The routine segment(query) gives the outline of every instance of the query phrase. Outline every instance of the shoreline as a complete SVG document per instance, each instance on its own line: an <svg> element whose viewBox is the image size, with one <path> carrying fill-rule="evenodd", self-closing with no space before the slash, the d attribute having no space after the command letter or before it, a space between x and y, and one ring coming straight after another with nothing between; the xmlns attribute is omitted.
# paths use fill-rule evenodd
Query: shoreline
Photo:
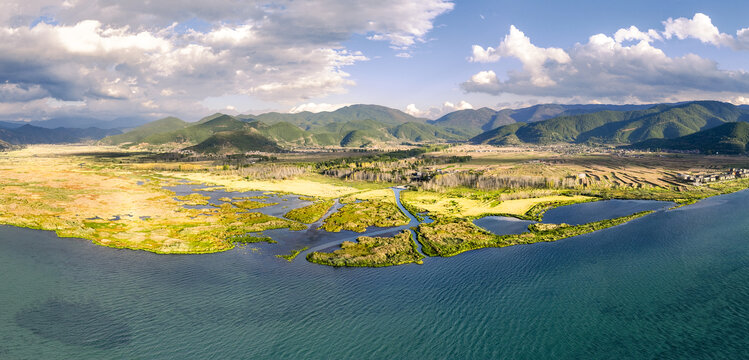
<svg viewBox="0 0 749 360"><path fill-rule="evenodd" d="M47 229L42 227L21 225L17 224L0 222L0 226L10 226L18 228L43 231L48 231L54 233L56 237L61 238L77 239L89 241L95 245L108 248L135 251L143 251L159 255L190 255L213 254L232 250L236 248L236 243L229 243L229 247L192 251L163 251L152 249L147 249L130 246L121 246L114 244L107 244L94 239L71 235L69 236L54 229ZM689 203L678 203L663 211L668 211L685 207L686 206L697 204L703 200L718 196L727 195L746 190L749 190L749 188L742 188L735 190L711 195ZM462 253L468 251L486 248L503 247L519 245L528 245L533 243L520 243L515 244L492 246L486 246L467 249L446 256L440 255L432 255L424 254L430 257L440 256L443 257L451 257ZM573 204L609 200L654 200L652 199L612 198L595 198L597 199L572 203ZM506 216L526 220L530 219L517 216L510 214L490 214L479 217L467 217L466 220L474 220L486 216ZM608 228L599 229L553 240L543 241L546 242L551 242L591 233ZM641 217L648 215L653 212L646 212L646 213L609 227L622 225ZM425 245L421 242L421 235L419 231L416 231L416 239L413 241L422 247ZM562 204L547 209L543 212L559 207L572 204ZM410 211L407 205L403 204L404 208L416 218L419 218ZM608 221L618 219L618 218L603 220ZM495 236L507 236L505 235L497 235L491 234ZM361 265L357 267L371 267ZM587 225L592 223L590 223L580 225ZM394 230L399 227L393 227ZM477 228L484 229L477 226Z"/></svg>

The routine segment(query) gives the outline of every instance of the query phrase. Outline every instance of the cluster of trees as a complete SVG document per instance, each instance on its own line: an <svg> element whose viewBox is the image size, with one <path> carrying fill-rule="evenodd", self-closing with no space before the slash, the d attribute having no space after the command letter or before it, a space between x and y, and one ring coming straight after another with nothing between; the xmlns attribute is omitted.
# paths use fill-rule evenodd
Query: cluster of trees
<svg viewBox="0 0 749 360"><path fill-rule="evenodd" d="M410 171L401 170L391 171L381 171L378 169L363 169L341 168L326 169L321 173L324 175L352 181L388 182L397 183L404 183L409 181L410 179L409 175Z"/></svg>
<svg viewBox="0 0 749 360"><path fill-rule="evenodd" d="M423 188L432 190L441 188L462 186L484 190L516 189L525 188L543 188L547 189L560 188L574 188L576 184L575 178L564 178L533 176L514 176L489 174L474 172L457 172L437 175L421 185Z"/></svg>
<svg viewBox="0 0 749 360"><path fill-rule="evenodd" d="M404 159L413 158L426 153L442 150L448 146L426 146L407 150L400 150L387 152L375 153L363 156L343 158L325 161L317 163L316 167L320 169L334 168L336 167L347 166L350 164L375 163L375 162L384 163L392 162Z"/></svg>
<svg viewBox="0 0 749 360"><path fill-rule="evenodd" d="M273 164L255 164L255 165L243 167L229 168L225 167L223 171L225 174L232 175L238 175L246 178L263 180L264 179L286 179L307 174L310 168L304 166Z"/></svg>

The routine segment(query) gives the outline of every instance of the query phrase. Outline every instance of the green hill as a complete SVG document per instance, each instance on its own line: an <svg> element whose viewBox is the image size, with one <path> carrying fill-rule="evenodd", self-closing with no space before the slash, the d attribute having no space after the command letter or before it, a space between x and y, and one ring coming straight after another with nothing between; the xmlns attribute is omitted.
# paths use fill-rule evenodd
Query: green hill
<svg viewBox="0 0 749 360"><path fill-rule="evenodd" d="M713 101L698 101L674 105L657 105L645 110L625 111L603 111L587 114L558 117L530 124L520 123L508 125L482 133L470 140L474 143L480 143L500 145L506 144L529 143L546 144L566 142L573 143L595 143L626 144L639 142L654 138L676 138L720 125L724 123L749 120L749 115L734 105Z"/></svg>
<svg viewBox="0 0 749 360"><path fill-rule="evenodd" d="M154 145L169 143L180 143L197 144L207 139L216 133L220 132L242 130L248 128L248 124L242 121L236 119L228 115L222 115L202 123L196 123L178 130L174 131L159 133L148 136L142 141Z"/></svg>
<svg viewBox="0 0 749 360"><path fill-rule="evenodd" d="M215 133L203 141L196 145L186 148L188 150L206 154L239 154L256 151L265 152L279 152L283 150L273 141L261 135L249 130L235 130Z"/></svg>
<svg viewBox="0 0 749 360"><path fill-rule="evenodd" d="M143 142L144 139L151 135L175 130L183 128L189 124L175 117L167 117L138 127L126 133L107 137L101 140L102 143L112 145L116 144L131 143L137 144Z"/></svg>
<svg viewBox="0 0 749 360"><path fill-rule="evenodd" d="M397 139L402 141L419 142L459 141L466 139L477 133L469 130L443 127L427 124L408 122L389 129L390 134Z"/></svg>
<svg viewBox="0 0 749 360"><path fill-rule="evenodd" d="M672 139L652 139L631 145L630 148L640 149L663 150L686 150L690 151L695 150L702 153L713 154L719 153L724 154L738 154L746 152L749 144L749 123L743 122L732 122L723 124L713 128L688 135Z"/></svg>

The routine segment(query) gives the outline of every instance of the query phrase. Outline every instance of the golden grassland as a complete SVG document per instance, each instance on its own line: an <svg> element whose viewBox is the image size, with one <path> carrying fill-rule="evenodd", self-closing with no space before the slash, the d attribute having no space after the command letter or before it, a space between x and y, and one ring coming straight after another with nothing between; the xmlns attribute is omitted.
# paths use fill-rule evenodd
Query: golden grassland
<svg viewBox="0 0 749 360"><path fill-rule="evenodd" d="M178 172L160 171L160 175L186 180L196 183L208 183L222 186L229 191L235 191L239 192L248 191L263 191L289 193L328 199L333 199L348 195L362 191L362 189L356 187L352 184L328 182L324 182L313 176L308 176L289 179L277 180L265 180L247 179L237 176L227 175L223 175L207 172ZM387 185L374 184L373 187L386 187Z"/></svg>
<svg viewBox="0 0 749 360"><path fill-rule="evenodd" d="M514 199L499 201L496 197L478 198L470 196L472 192L450 192L444 193L429 191L402 191L401 200L408 208L421 212L425 211L435 216L445 216L465 218L473 218L493 214L524 215L536 205L545 203L562 202L574 203L590 201L592 197L575 195L571 196L557 195L550 195L530 198Z"/></svg>
<svg viewBox="0 0 749 360"><path fill-rule="evenodd" d="M3 175L0 179L0 223L18 226L55 231L59 236L84 238L106 246L144 250L160 253L197 253L223 251L233 247L232 237L274 228L304 229L303 224L258 213L243 213L228 203L213 209L185 209L182 202L175 200L172 192L162 189L163 185L174 185L173 180L153 176L149 173L101 167L91 159L72 155L79 152L102 151L103 147L67 146L31 146L22 150L0 154L0 169Z"/></svg>

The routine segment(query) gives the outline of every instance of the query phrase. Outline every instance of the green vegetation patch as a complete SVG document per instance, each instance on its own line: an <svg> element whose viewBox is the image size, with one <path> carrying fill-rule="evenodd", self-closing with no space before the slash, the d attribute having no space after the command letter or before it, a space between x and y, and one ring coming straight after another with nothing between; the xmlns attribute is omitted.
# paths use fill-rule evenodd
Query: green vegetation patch
<svg viewBox="0 0 749 360"><path fill-rule="evenodd" d="M359 232L364 232L368 226L387 227L391 227L407 225L410 219L404 214L400 210L395 204L389 202L372 200L367 200L356 203L346 204L339 211L334 213L328 217L322 227L325 231L336 232L343 230L349 230Z"/></svg>
<svg viewBox="0 0 749 360"><path fill-rule="evenodd" d="M615 226L654 212L652 211L645 211L626 216L573 226L565 224L532 224L536 226L529 226L530 233L506 235L495 235L474 225L470 220L450 218L444 218L429 224L420 224L419 229L419 240L422 245L422 250L426 255L447 257L471 250L489 247L500 247L541 242L549 242L580 235Z"/></svg>
<svg viewBox="0 0 749 360"><path fill-rule="evenodd" d="M228 239L231 243L253 243L266 242L272 244L274 244L278 242L267 236L254 236L250 234L244 234L242 235L235 236Z"/></svg>
<svg viewBox="0 0 749 360"><path fill-rule="evenodd" d="M284 215L286 218L308 224L314 223L324 216L335 203L332 199L326 201L322 201L303 207L291 210Z"/></svg>
<svg viewBox="0 0 749 360"><path fill-rule="evenodd" d="M308 247L304 247L304 248L292 250L290 254L280 255L276 255L276 257L284 259L290 262L294 260L301 252L305 251L309 248Z"/></svg>
<svg viewBox="0 0 749 360"><path fill-rule="evenodd" d="M331 253L313 252L306 257L308 261L319 264L339 267L343 266L352 267L378 267L391 266L412 263L421 263L424 256L419 253L410 231L405 230L393 237L359 237L356 242L343 242L340 249Z"/></svg>
<svg viewBox="0 0 749 360"><path fill-rule="evenodd" d="M238 201L231 203L234 205L238 207L239 208L251 210L252 209L256 209L271 206L278 205L278 203L267 203L256 201L249 200L245 200L243 201Z"/></svg>

